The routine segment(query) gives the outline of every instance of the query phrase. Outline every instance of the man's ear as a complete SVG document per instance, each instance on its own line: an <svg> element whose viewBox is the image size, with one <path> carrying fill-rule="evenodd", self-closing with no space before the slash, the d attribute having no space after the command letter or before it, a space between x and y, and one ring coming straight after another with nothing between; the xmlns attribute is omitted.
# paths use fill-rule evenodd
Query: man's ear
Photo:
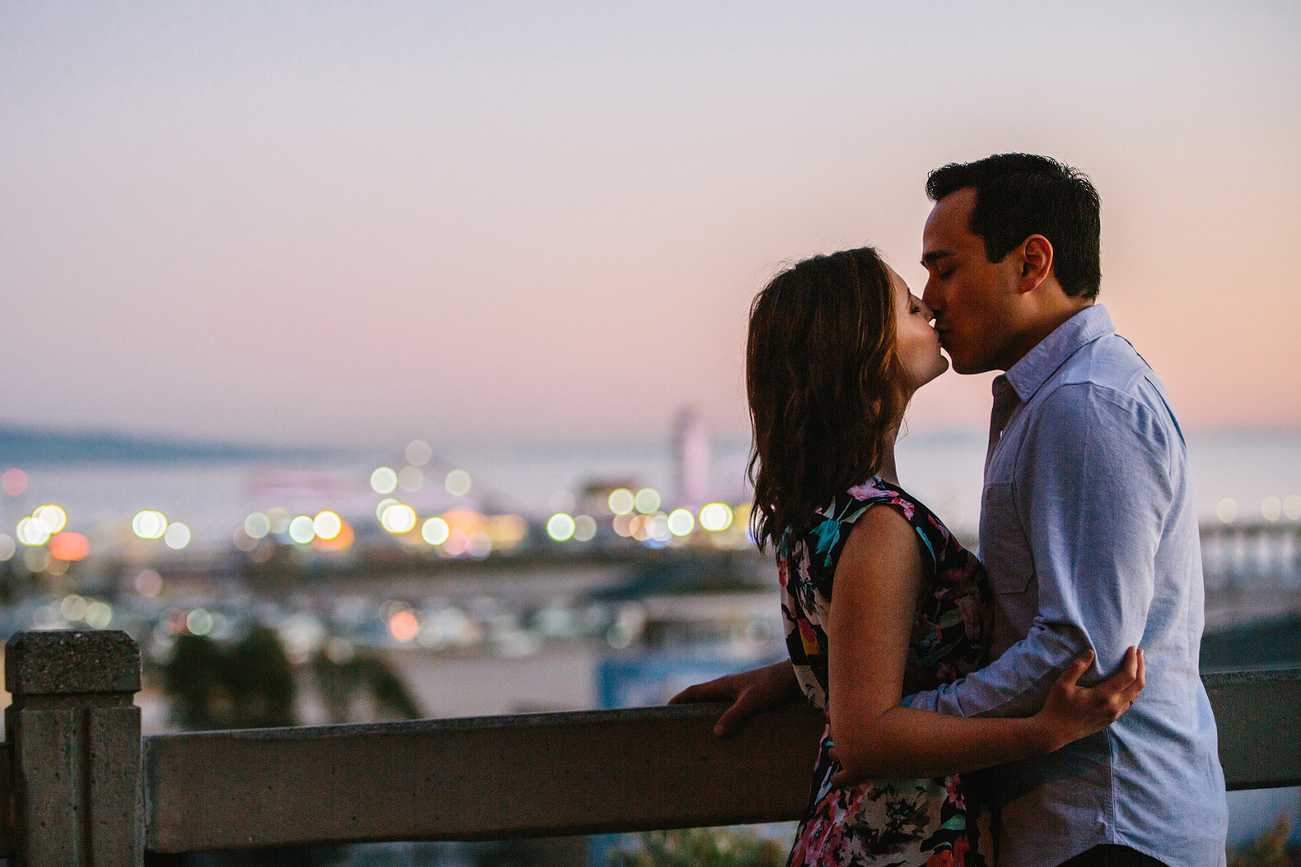
<svg viewBox="0 0 1301 867"><path fill-rule="evenodd" d="M1036 289L1046 280L1052 276L1053 248L1047 238L1038 234L1028 236L1019 248L1021 269L1019 291L1025 294Z"/></svg>

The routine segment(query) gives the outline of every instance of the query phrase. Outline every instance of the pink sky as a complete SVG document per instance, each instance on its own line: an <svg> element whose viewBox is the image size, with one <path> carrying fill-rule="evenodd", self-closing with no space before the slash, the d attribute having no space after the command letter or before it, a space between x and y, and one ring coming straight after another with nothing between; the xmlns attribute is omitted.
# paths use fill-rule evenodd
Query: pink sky
<svg viewBox="0 0 1301 867"><path fill-rule="evenodd" d="M1010 149L1050 153L1089 172L1103 195L1103 303L1167 384L1186 427L1301 427L1301 279L1294 261L1301 225L1301 7L1280 1L1239 9L1211 3L1005 4L996 13L957 3L356 4L277 8L254 4L31 4L0 16L0 366L0 423L78 425L256 440L385 445L417 434L436 442L661 436L679 406L696 403L717 432L745 431L742 354L748 299L784 261L873 242L920 292L919 248L928 168ZM910 417L913 430L984 425L989 378L947 376L919 395Z"/></svg>

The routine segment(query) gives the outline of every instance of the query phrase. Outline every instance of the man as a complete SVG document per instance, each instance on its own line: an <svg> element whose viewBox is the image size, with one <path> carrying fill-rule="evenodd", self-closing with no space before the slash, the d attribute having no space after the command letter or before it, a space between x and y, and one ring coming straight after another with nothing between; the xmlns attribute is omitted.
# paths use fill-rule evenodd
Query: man
<svg viewBox="0 0 1301 867"><path fill-rule="evenodd" d="M1052 754L996 768L990 785L1001 802L999 867L1161 864L1176 867L1224 863L1227 815L1214 720L1198 671L1203 595L1198 529L1182 435L1162 385L1128 342L1116 335L1105 309L1094 303L1100 287L1100 211L1097 193L1083 174L1045 157L1009 153L933 171L926 190L935 203L923 234L923 262L929 273L923 299L935 313L935 326L957 372L1007 371L996 379L980 523L981 553L996 593L994 663L959 682L903 699L906 705L955 715L1025 716L1040 708L1057 675L1081 651L1093 649L1099 672L1115 670L1130 644L1144 649L1148 684L1132 708L1109 728ZM716 730L725 734L750 714L791 694L794 682L781 665L696 687L674 700L734 699Z"/></svg>

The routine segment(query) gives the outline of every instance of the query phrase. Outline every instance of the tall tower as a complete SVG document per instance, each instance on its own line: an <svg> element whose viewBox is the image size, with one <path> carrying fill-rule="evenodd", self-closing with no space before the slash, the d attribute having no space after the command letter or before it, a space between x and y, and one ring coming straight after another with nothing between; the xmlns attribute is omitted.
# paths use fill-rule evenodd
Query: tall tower
<svg viewBox="0 0 1301 867"><path fill-rule="evenodd" d="M675 418L674 440L677 493L681 506L698 507L704 503L708 495L710 466L710 453L709 432L704 420L694 407L689 406L682 409Z"/></svg>

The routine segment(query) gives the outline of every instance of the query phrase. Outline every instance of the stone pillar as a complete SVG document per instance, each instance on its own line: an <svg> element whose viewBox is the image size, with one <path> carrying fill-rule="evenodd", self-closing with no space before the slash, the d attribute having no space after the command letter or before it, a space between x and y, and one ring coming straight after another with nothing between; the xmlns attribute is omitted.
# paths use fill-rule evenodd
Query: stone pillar
<svg viewBox="0 0 1301 867"><path fill-rule="evenodd" d="M140 712L133 704L133 694L140 689L140 658L138 646L124 631L53 631L20 633L8 640L5 658L5 683L14 700L5 713L6 739L12 751L17 861L18 867L110 867L140 867L143 863Z"/></svg>

